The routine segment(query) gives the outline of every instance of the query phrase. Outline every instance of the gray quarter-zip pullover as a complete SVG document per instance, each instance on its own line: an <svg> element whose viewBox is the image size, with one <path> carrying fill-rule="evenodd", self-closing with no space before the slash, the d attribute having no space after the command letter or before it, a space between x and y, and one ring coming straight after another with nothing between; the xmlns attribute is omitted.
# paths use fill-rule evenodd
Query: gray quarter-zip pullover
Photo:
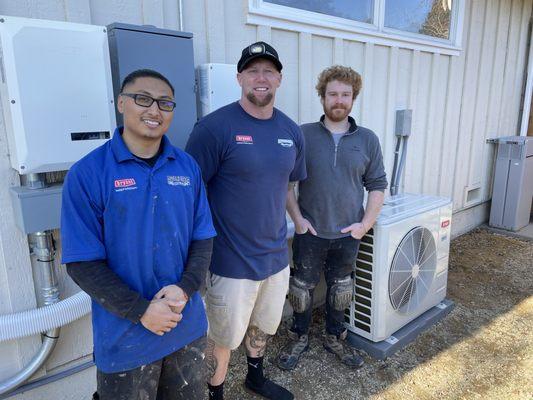
<svg viewBox="0 0 533 400"><path fill-rule="evenodd" d="M307 170L307 178L299 183L299 192L298 203L303 216L309 220L321 238L334 239L350 236L339 231L353 223L361 221L364 215L363 201L365 188L368 191L384 191L387 187L387 181L383 163L383 159L378 137L371 130L357 126L353 118L349 117L350 129L339 141L336 146L331 133L324 125L324 115L319 122L306 124L301 126L305 139L305 154Z"/></svg>

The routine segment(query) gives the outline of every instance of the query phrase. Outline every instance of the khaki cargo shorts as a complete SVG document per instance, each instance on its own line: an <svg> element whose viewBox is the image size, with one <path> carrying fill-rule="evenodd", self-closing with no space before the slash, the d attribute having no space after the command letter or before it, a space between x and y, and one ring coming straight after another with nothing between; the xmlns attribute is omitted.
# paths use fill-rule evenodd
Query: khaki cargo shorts
<svg viewBox="0 0 533 400"><path fill-rule="evenodd" d="M274 335L280 323L289 283L290 270L288 266L281 271L261 281L256 281L245 279L237 279L224 277L213 274L208 279L208 284L206 298L206 307L209 324L208 337L219 346L234 350L240 345L249 326L256 326L267 334Z"/></svg>

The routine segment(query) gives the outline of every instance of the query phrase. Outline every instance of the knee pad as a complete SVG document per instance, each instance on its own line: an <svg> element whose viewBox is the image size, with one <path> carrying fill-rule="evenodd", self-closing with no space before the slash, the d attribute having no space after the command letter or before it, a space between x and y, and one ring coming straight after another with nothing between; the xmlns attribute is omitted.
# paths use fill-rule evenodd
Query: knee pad
<svg viewBox="0 0 533 400"><path fill-rule="evenodd" d="M349 306L352 299L353 293L353 282L352 277L348 276L341 279L336 279L331 287L328 301L331 307L338 311L343 311Z"/></svg>
<svg viewBox="0 0 533 400"><path fill-rule="evenodd" d="M311 305L311 296L310 289L313 289L313 286L302 281L292 276L290 279L288 297L294 311L298 313L301 313L307 310Z"/></svg>

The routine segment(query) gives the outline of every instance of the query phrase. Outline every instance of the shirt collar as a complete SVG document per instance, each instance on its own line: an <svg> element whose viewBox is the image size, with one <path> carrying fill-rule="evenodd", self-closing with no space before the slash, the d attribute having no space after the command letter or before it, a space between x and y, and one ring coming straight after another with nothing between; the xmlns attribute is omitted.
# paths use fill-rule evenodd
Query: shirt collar
<svg viewBox="0 0 533 400"><path fill-rule="evenodd" d="M111 140L111 148L117 162L122 162L128 160L135 160L135 157L130 151L127 147L122 137L123 127L117 127L114 132L113 137ZM176 155L173 147L168 138L167 138L165 134L162 138L162 143L163 149L160 158L176 159Z"/></svg>
<svg viewBox="0 0 533 400"><path fill-rule="evenodd" d="M348 117L348 121L350 125L348 132L345 134L351 134L355 133L358 127L353 117L349 116ZM323 127L329 132L329 131L325 125L324 121L325 119L325 115L322 115L320 119L320 122Z"/></svg>

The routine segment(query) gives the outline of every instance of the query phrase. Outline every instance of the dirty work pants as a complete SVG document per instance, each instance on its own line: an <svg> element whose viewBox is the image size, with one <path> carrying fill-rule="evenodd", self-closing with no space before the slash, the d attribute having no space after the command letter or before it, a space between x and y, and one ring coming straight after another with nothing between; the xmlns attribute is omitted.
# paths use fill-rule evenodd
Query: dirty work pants
<svg viewBox="0 0 533 400"><path fill-rule="evenodd" d="M97 370L97 392L93 396L93 400L203 400L207 397L206 388L206 372L204 366L204 351L206 344L206 338L202 337L177 351L155 362L128 371L107 374Z"/></svg>
<svg viewBox="0 0 533 400"><path fill-rule="evenodd" d="M308 334L312 314L313 294L314 289L319 282L321 273L323 270L327 286L326 303L326 333L338 336L345 330L343 323L344 319L344 311L335 310L331 303L330 289L337 280L350 276L355 267L355 263L360 241L352 238L351 236L337 239L324 239L308 233L300 235L295 233L292 245L294 270L292 275L310 288L311 305L303 312L293 314L293 324L291 330L299 335Z"/></svg>

